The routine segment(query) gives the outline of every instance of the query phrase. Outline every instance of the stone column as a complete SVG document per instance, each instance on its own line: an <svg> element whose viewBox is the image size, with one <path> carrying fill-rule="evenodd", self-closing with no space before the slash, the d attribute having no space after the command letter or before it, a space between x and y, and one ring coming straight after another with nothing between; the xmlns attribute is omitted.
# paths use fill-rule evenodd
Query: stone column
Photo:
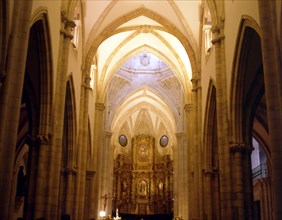
<svg viewBox="0 0 282 220"><path fill-rule="evenodd" d="M8 53L6 63L6 76L2 87L0 87L0 143L0 191L0 219L8 219L12 178L13 176L13 169L17 137L17 132L19 119L21 104L22 90L24 82L24 78L26 59L29 36L30 20L32 4L32 1L21 1L14 5L11 30L9 37Z"/></svg>
<svg viewBox="0 0 282 220"><path fill-rule="evenodd" d="M178 184L178 177L179 173L178 162L179 164L178 155L178 148L175 146L173 146L173 165L173 211L174 217L177 217L179 213L178 208L179 201L178 200L179 189Z"/></svg>
<svg viewBox="0 0 282 220"><path fill-rule="evenodd" d="M110 187L112 184L113 178L113 174L111 177L110 174L114 172L110 172L113 167L110 167L110 163L109 162L111 158L109 157L111 148L110 146L110 142L112 133L110 132L104 132L103 139L103 149L100 156L101 168L101 193L99 194L103 195L107 194L109 197L106 206L106 216L111 215L111 209L112 201L111 203L112 195L112 191L110 191Z"/></svg>
<svg viewBox="0 0 282 220"><path fill-rule="evenodd" d="M37 137L27 136L26 141L26 143L29 147L28 156L27 179L28 177L27 184L27 194L25 198L25 212L24 217L27 219L33 219L34 217L35 198L36 190L36 179L37 181L36 174L37 162L38 157L39 141Z"/></svg>
<svg viewBox="0 0 282 220"><path fill-rule="evenodd" d="M245 167L246 162L245 160L250 160L250 151L248 146L242 143L232 143L230 147L230 151L232 155L232 172L233 192L234 197L233 202L233 208L235 212L236 219L241 220L247 219L252 219L252 211L251 207L253 202L248 200L253 200L251 190L246 190L252 186L244 184L246 183L250 183L251 173L245 171L249 170L249 167ZM247 157L245 157L246 155L247 153Z"/></svg>
<svg viewBox="0 0 282 220"><path fill-rule="evenodd" d="M66 198L65 209L65 213L71 215L71 217L73 217L72 215L74 208L73 206L74 202L74 194L76 190L75 185L75 177L77 173L77 170L73 168L67 168L65 171L65 175L67 175L67 181Z"/></svg>
<svg viewBox="0 0 282 220"><path fill-rule="evenodd" d="M212 196L212 183L213 177L212 179L213 173L214 172L210 169L206 169L204 172L204 195L205 201L204 199L205 204L204 208L205 212L204 215L204 219L208 220L212 220L213 218L213 208L214 206Z"/></svg>
<svg viewBox="0 0 282 220"><path fill-rule="evenodd" d="M218 140L219 161L220 189L220 199L221 215L221 219L232 219L232 201L231 194L232 190L231 179L231 171L230 156L229 147L228 116L227 93L228 95L227 87L225 57L224 23L224 19L220 18L219 26L215 26L212 28L213 34L213 38L212 42L215 47L215 57L216 79L216 104L217 118Z"/></svg>
<svg viewBox="0 0 282 220"><path fill-rule="evenodd" d="M112 196L112 197L108 204L109 208L109 213L111 213L113 205L113 200L114 202L115 196L113 191L114 175L114 147L110 145L110 141L109 144L109 148L108 165L108 175L109 179L108 188L108 192L110 192Z"/></svg>
<svg viewBox="0 0 282 220"><path fill-rule="evenodd" d="M61 166L62 144L63 129L64 119L65 101L66 87L66 80L67 72L70 41L73 37L71 34L71 29L75 27L75 23L66 16L66 11L62 10L61 14L60 47L59 52L57 72L56 84L53 114L52 123L53 137L51 140L51 148L49 177L48 188L48 203L47 208L46 219L58 219L58 205L59 189Z"/></svg>
<svg viewBox="0 0 282 220"><path fill-rule="evenodd" d="M98 193L99 197L106 195L108 196L106 206L106 210L103 211L105 211L107 216L111 214L112 212L111 207L109 207L113 204L111 202L112 196L112 191L110 191L110 189L113 184L113 178L114 177L109 175L111 174L113 175L113 172L110 172L113 167L110 167L109 157L111 148L110 147L111 135L113 134L110 132L104 132L102 141L102 145L99 147L101 148L99 152L99 176L98 174L99 182L99 189ZM103 199L100 199L98 209L99 211L104 209Z"/></svg>
<svg viewBox="0 0 282 220"><path fill-rule="evenodd" d="M274 214L274 219L282 219L282 169L282 137L281 133L282 129L282 96L281 55L279 49L279 42L277 30L278 25L277 24L276 5L276 1L268 1L258 0L261 29L261 40L265 88L265 96L266 100L268 124L271 147L271 159L272 183Z"/></svg>
<svg viewBox="0 0 282 220"><path fill-rule="evenodd" d="M193 104L189 103L191 104L186 104L184 108L186 115L186 134L187 132L186 150L187 154L186 155L186 162L187 172L185 173L186 177L187 182L188 181L185 187L186 192L185 193L188 205L186 208L187 210L187 219L191 219L192 217L192 212L191 214L192 206L194 203L191 198L192 198L193 189L192 185L191 168L192 166L191 159L193 144Z"/></svg>
<svg viewBox="0 0 282 220"><path fill-rule="evenodd" d="M88 136L88 118L89 96L89 91L91 90L90 83L91 78L90 77L88 71L83 70L84 74L83 73L84 79L82 82L82 87L81 87L83 91L81 95L81 100L80 107L81 105L80 120L80 124L83 126L80 126L78 143L78 162L77 167L78 165L77 176L77 187L76 204L75 211L76 209L75 217L77 217L77 219L84 219L83 215L84 213L84 208L85 202L84 204L86 178L87 158Z"/></svg>
<svg viewBox="0 0 282 220"><path fill-rule="evenodd" d="M176 179L177 177L176 184L178 185L175 185L174 189L177 189L177 197L176 195L178 209L178 213L176 213L177 216L186 219L188 219L188 194L185 193L187 188L188 182L187 175L188 171L187 158L187 153L186 134L184 133L177 133L177 161L175 161L177 168L177 174Z"/></svg>
<svg viewBox="0 0 282 220"><path fill-rule="evenodd" d="M51 134L47 135L39 135L37 136L38 146L38 157L36 167L37 171L36 180L35 186L36 186L35 194L34 213L34 218L37 219L45 216L46 200L46 191L48 176L49 168L48 163L49 165L49 151Z"/></svg>
<svg viewBox="0 0 282 220"><path fill-rule="evenodd" d="M191 83L192 81L192 100L194 105L193 106L193 117L192 121L193 123L191 127L192 131L193 149L192 157L193 171L192 169L193 175L193 206L192 219L202 219L203 208L202 203L201 192L202 186L202 167L201 160L202 162L201 153L201 148L199 134L201 134L201 129L200 120L199 116L201 115L200 110L200 105L199 100L201 100L200 97L200 93L201 93L199 84L200 80L199 78L192 78Z"/></svg>
<svg viewBox="0 0 282 220"><path fill-rule="evenodd" d="M103 154L102 135L103 126L104 118L104 111L105 107L103 103L96 103L95 106L95 116L94 137L94 157L95 159L94 164L94 168L96 172L94 190L95 188L94 195L94 207L98 207L97 208L95 215L97 219L98 218L99 212L101 207L103 207L103 200L99 198L102 196L101 191L101 180L102 164L101 155Z"/></svg>

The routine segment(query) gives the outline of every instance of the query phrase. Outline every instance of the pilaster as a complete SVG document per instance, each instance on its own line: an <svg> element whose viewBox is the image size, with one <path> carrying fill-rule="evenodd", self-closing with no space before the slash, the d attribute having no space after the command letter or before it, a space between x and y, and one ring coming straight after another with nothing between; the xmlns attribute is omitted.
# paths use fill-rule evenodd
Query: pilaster
<svg viewBox="0 0 282 220"><path fill-rule="evenodd" d="M83 75L81 90L80 114L80 122L81 126L79 127L78 144L78 158L77 189L76 202L75 211L76 209L75 216L78 219L84 219L84 215L85 197L86 174L87 164L87 157L88 157L87 153L89 133L88 128L88 119L89 97L89 93L91 89L90 84L91 79L89 75L89 70L82 68ZM91 211L91 204L88 204L89 206Z"/></svg>
<svg viewBox="0 0 282 220"><path fill-rule="evenodd" d="M246 189L250 187L251 182L250 177L251 179L251 173L247 173L249 174L245 176L246 170L250 170L250 168L244 165L250 163L250 152L253 150L249 146L243 143L230 143L230 151L232 158L232 174L233 190L232 188L233 196L233 209L235 212L238 220L244 220L248 215L248 219L252 219L252 207L251 209L252 198L251 193ZM245 156L247 153L247 157Z"/></svg>
<svg viewBox="0 0 282 220"><path fill-rule="evenodd" d="M190 103L184 106L184 108L186 115L186 122L187 128L186 126L187 138L186 147L187 155L187 159L186 157L187 165L186 163L187 169L187 173L184 175L187 175L187 179L188 183L186 186L187 192L186 191L188 205L187 208L187 212L188 214L187 219L191 219L192 217L192 213L194 201L192 196L193 194L194 189L192 183L193 185L192 165L193 167L191 156L192 158L193 146L193 124L194 126L193 119L193 105L194 104Z"/></svg>
<svg viewBox="0 0 282 220"><path fill-rule="evenodd" d="M61 161L62 151L61 152L62 144L63 129L64 119L65 101L66 89L66 78L67 74L68 60L70 41L72 39L71 30L76 24L66 16L67 12L64 10L61 11L61 16L60 45L58 61L57 72L56 84L54 105L52 123L53 127L52 128L54 137L51 143L50 168L49 176L48 189L48 193L47 197L48 201L46 217L48 219L58 219L58 202L60 182Z"/></svg>
<svg viewBox="0 0 282 220"><path fill-rule="evenodd" d="M67 182L66 194L65 211L66 214L70 214L72 216L73 211L74 197L75 199L74 195L76 187L74 183L75 183L75 179L77 174L77 169L73 168L74 167L70 167L68 168L67 168L63 171L65 176L66 176Z"/></svg>
<svg viewBox="0 0 282 220"><path fill-rule="evenodd" d="M45 213L46 203L46 195L47 183L49 168L49 160L48 162L49 153L50 141L52 137L52 133L47 135L37 135L36 140L38 148L38 153L37 157L39 158L34 158L37 162L35 166L36 166L36 178L35 182L36 188L35 196L34 209L34 217L35 219L39 218L44 217Z"/></svg>
<svg viewBox="0 0 282 220"><path fill-rule="evenodd" d="M213 218L213 207L212 190L212 186L213 174L213 170L209 169L205 169L207 170L203 170L204 182L204 199L205 197L204 203L205 201L204 208L204 213L205 219L210 220L214 219Z"/></svg>
<svg viewBox="0 0 282 220"><path fill-rule="evenodd" d="M193 145L191 154L192 156L192 161L193 183L193 192L192 196L193 200L193 206L191 210L192 212L192 219L202 219L202 213L203 208L202 203L202 195L201 197L202 191L202 186L201 163L202 160L201 155L201 147L200 143L201 125L200 126L201 122L200 116L201 116L200 110L201 111L200 105L201 101L200 97L201 93L200 78L198 78L199 73L198 73L194 75L197 75L191 79L192 85L192 91L193 111L193 117L192 119L193 123L192 127Z"/></svg>
<svg viewBox="0 0 282 220"><path fill-rule="evenodd" d="M273 210L274 219L282 219L282 169L282 137L281 133L282 127L282 94L281 57L281 51L279 51L279 40L277 31L278 23L276 11L276 1L266 1L260 0L258 1L261 30L261 38L262 52L264 76L265 88L265 92L269 132L271 147L271 161L273 201L273 205L274 211ZM280 43L281 45L281 38Z"/></svg>
<svg viewBox="0 0 282 220"><path fill-rule="evenodd" d="M219 162L220 188L220 199L221 215L221 219L233 219L232 208L232 195L231 172L230 155L228 143L229 136L228 127L228 116L227 93L228 95L227 86L226 72L225 55L225 47L224 24L224 18L219 18L219 23L212 28L213 36L212 42L215 48L215 56L216 78L216 104L217 118L218 140Z"/></svg>
<svg viewBox="0 0 282 220"><path fill-rule="evenodd" d="M104 113L105 105L102 103L97 103L99 102L95 103L95 117L94 138L94 152L93 152L95 159L94 163L94 168L96 172L95 184L94 199L93 198L94 203L94 207L97 207L97 211L96 209L94 215L97 219L98 217L98 210L100 202L99 197L100 199L101 187L102 165L101 156L104 152L102 138L103 131Z"/></svg>
<svg viewBox="0 0 282 220"><path fill-rule="evenodd" d="M99 157L99 163L101 163L101 171L99 176L100 180L99 182L101 182L99 193L98 195L103 195L107 194L110 198L112 191L111 188L113 180L113 173L109 171L113 170L113 158L109 158L111 149L110 145L111 137L112 133L107 131L106 131L104 132L103 133L102 147L103 149ZM107 215L111 214L111 207L112 203L111 202L111 198L107 202L106 207L106 211L105 209ZM98 210L102 210L102 204L100 200ZM111 176L109 175L112 174Z"/></svg>
<svg viewBox="0 0 282 220"><path fill-rule="evenodd" d="M176 207L178 207L177 212L173 215L187 219L188 217L188 209L187 211L188 203L188 196L187 187L188 185L187 172L188 174L187 155L186 136L186 132L176 133L177 141L177 156L174 161L175 165L176 164L174 172L176 174L174 178L176 178L174 189L175 193L176 191L175 199L177 203Z"/></svg>

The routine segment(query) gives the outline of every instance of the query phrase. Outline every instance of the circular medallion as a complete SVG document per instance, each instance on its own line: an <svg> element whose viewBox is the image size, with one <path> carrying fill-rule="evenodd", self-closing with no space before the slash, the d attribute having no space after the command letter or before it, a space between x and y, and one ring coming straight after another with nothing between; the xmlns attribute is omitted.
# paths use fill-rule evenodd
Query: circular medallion
<svg viewBox="0 0 282 220"><path fill-rule="evenodd" d="M164 135L160 138L160 143L161 147L166 147L168 144L169 139L168 136Z"/></svg>
<svg viewBox="0 0 282 220"><path fill-rule="evenodd" d="M120 135L119 138L119 144L124 147L127 145L127 137L124 135Z"/></svg>

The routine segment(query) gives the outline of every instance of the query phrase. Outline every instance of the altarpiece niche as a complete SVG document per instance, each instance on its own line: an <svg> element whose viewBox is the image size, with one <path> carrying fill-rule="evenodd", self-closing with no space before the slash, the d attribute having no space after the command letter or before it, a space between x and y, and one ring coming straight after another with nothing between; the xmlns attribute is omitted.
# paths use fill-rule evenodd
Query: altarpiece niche
<svg viewBox="0 0 282 220"><path fill-rule="evenodd" d="M160 155L156 148L157 143L153 137L146 135L140 135L133 138L131 150L129 154L120 154L116 157L114 165L114 178L113 193L114 197L112 209L114 213L117 208L121 214L147 215L162 214L171 214L173 211L173 162L168 155Z"/></svg>

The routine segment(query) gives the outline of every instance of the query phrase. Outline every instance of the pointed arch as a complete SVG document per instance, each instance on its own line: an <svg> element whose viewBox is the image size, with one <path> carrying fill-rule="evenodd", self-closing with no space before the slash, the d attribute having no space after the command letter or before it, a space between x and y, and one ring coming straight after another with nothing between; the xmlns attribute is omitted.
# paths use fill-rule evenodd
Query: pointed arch
<svg viewBox="0 0 282 220"><path fill-rule="evenodd" d="M135 134L133 135L135 136L141 134L155 135L155 130L153 125L152 120L147 109L141 109L138 114L135 125L133 129ZM146 133L145 134L145 129L148 132Z"/></svg>
<svg viewBox="0 0 282 220"><path fill-rule="evenodd" d="M183 78L179 73L178 69L168 57L160 51L148 45L143 45L133 50L128 52L124 57L120 59L118 63L113 67L111 71L106 78L108 78L102 83L105 83L101 86L105 86L99 91L101 91L98 95L97 99L100 100L100 98L102 103L105 98L106 92L106 91L109 84L114 75L118 70L122 64L123 64L131 58L144 51L145 51L149 52L158 57L166 63L172 70L176 76L180 84L183 89L183 94L187 94L189 90L188 89L184 83L184 79Z"/></svg>
<svg viewBox="0 0 282 220"><path fill-rule="evenodd" d="M206 104L206 108L204 126L204 134L203 145L205 150L204 151L204 165L205 169L210 170L213 168L212 158L213 156L213 150L214 138L218 137L217 136L215 132L216 120L216 91L214 81L210 80L207 97Z"/></svg>
<svg viewBox="0 0 282 220"><path fill-rule="evenodd" d="M69 155L67 167L71 167L75 166L76 159L75 155L77 154L76 143L77 126L76 113L75 91L74 88L73 75L71 74L70 74L67 81L66 88L65 109L65 117L67 128L67 139Z"/></svg>
<svg viewBox="0 0 282 220"><path fill-rule="evenodd" d="M219 183L220 176L219 175L219 164L218 145L217 124L216 101L216 91L215 84L211 79L210 81L208 91L206 109L205 115L204 130L203 144L204 148L204 189L205 193L204 194L205 199L204 210L205 213L208 217L208 219L218 219L220 216L220 207L219 196L220 192Z"/></svg>
<svg viewBox="0 0 282 220"><path fill-rule="evenodd" d="M260 28L254 19L248 16L243 16L240 25L237 38L232 69L232 74L230 98L230 108L232 139L237 143L251 143L250 137L252 137L251 130L253 123L253 116L259 101L262 97L264 93L264 88L263 75L260 38Z"/></svg>
<svg viewBox="0 0 282 220"><path fill-rule="evenodd" d="M33 27L36 28L35 30L38 43L39 55L39 66L41 74L40 75L40 123L39 134L44 135L48 135L50 132L51 127L50 127L52 108L53 78L52 50L49 25L48 15L46 7L41 7L36 10L33 15L31 21Z"/></svg>
<svg viewBox="0 0 282 220"><path fill-rule="evenodd" d="M61 153L62 154L61 159L61 170L64 172L61 172L60 176L59 201L59 205L58 210L60 215L68 214L68 215L72 216L73 212L72 207L74 199L73 192L73 187L75 183L73 176L73 169L77 166L76 159L77 152L76 145L76 115L74 89L73 79L72 74L70 74L67 81L66 85L66 89L64 115L62 144Z"/></svg>
<svg viewBox="0 0 282 220"><path fill-rule="evenodd" d="M30 25L27 55L25 61L25 67L24 80L21 101L21 108L19 118L16 153L15 162L15 169L19 162L24 161L26 174L28 178L27 182L25 200L23 205L25 208L22 217L26 217L30 213L37 209L36 199L41 196L45 198L46 180L47 173L41 169L39 171L38 167L42 167L42 164L47 163L46 157L48 157L48 147L51 130L50 125L52 105L52 73L52 60L50 34L49 28L48 17L46 8L40 8L35 11L31 18ZM14 211L14 203L10 206L12 214ZM15 200L13 192L11 195L11 202ZM31 190L37 185L39 189ZM42 145L46 145L43 147L39 147ZM13 180L14 182L15 177L14 175Z"/></svg>
<svg viewBox="0 0 282 220"><path fill-rule="evenodd" d="M109 37L113 35L114 30L115 30L124 23L140 16L145 16L159 23L165 27L166 32L176 37L181 43L185 49L188 56L191 62L192 74L197 72L197 59L193 48L187 38L171 23L166 19L157 14L150 10L145 8L139 8L121 17L113 22L109 25L92 41L86 57L86 61L85 65L88 73L90 72L92 61L100 44ZM93 36L90 36L89 39L93 38Z"/></svg>
<svg viewBox="0 0 282 220"><path fill-rule="evenodd" d="M146 108L151 110L155 112L158 116L164 120L167 129L174 134L175 132L176 134L176 120L173 116L173 114L170 110L166 103L156 94L151 90L147 88L141 88L137 91L135 91L127 96L129 97L125 99L126 101L121 104L114 117L111 124L112 124L111 130L113 131L118 129L128 118L129 116L135 112L140 108ZM160 104L155 105L152 103L156 103L158 102Z"/></svg>
<svg viewBox="0 0 282 220"><path fill-rule="evenodd" d="M215 1L213 0L207 0L207 2L209 9L211 13L212 20L212 24L213 26L217 26L219 22L218 12L216 6Z"/></svg>

